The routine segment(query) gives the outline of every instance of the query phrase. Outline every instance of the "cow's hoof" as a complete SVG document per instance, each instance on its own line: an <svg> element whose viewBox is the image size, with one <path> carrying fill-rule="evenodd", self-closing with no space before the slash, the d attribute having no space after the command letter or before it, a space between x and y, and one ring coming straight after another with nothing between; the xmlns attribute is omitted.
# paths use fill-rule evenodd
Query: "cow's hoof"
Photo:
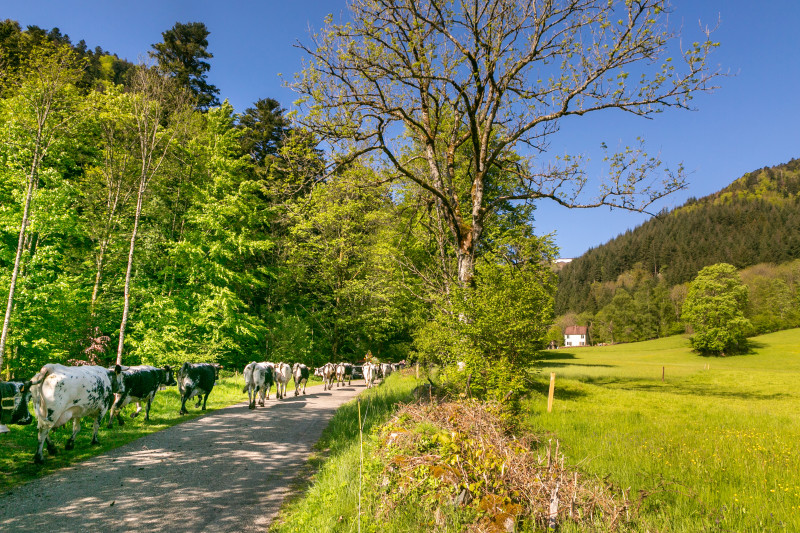
<svg viewBox="0 0 800 533"><path fill-rule="evenodd" d="M49 455L57 455L58 451L55 445L48 442L47 446L47 450Z"/></svg>
<svg viewBox="0 0 800 533"><path fill-rule="evenodd" d="M253 410L254 408L255 410L255 406L256 405L253 404L249 405L249 409Z"/></svg>
<svg viewBox="0 0 800 533"><path fill-rule="evenodd" d="M38 453L37 452L34 456L33 460L35 465L40 465L44 464L44 459L42 455Z"/></svg>
<svg viewBox="0 0 800 533"><path fill-rule="evenodd" d="M74 440L71 439L67 441L65 445L65 450L72 450L74 447Z"/></svg>
<svg viewBox="0 0 800 533"><path fill-rule="evenodd" d="M179 411L179 415L184 415L188 413L188 412L184 410L180 410L182 411Z"/></svg>
<svg viewBox="0 0 800 533"><path fill-rule="evenodd" d="M99 445L99 440L97 438L93 438L91 442L89 443L92 445Z"/></svg>
<svg viewBox="0 0 800 533"><path fill-rule="evenodd" d="M118 423L120 427L124 426L124 420L119 418Z"/></svg>

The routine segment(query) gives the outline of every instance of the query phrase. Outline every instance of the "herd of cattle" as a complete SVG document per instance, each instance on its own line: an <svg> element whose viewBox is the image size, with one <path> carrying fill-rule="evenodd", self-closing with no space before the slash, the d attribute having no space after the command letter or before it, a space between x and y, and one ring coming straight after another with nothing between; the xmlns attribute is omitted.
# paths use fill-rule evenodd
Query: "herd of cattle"
<svg viewBox="0 0 800 533"><path fill-rule="evenodd" d="M38 447L33 459L36 464L44 463L43 449L46 444L49 454L57 452L49 436L50 431L72 421L72 434L64 447L68 450L73 449L75 438L81 428L80 419L87 416L94 417L92 444L96 444L101 419L109 412L108 428L112 427L115 416L120 426L125 423L119 411L131 402L136 402L136 411L129 416L137 417L145 404L145 420L149 420L150 407L156 392L163 387L177 384L181 398L180 414L186 414L186 401L194 396L198 397L195 407L205 410L208 397L219 375L220 365L215 364L186 362L176 373L170 367L134 366L124 368L117 365L112 369L99 366L66 366L58 364L46 364L31 380L24 382L0 382L0 429L6 424L26 425L33 421L27 406L31 398L38 423ZM298 362L292 367L285 363L253 362L244 368L245 386L242 393L248 392L250 409L255 409L256 399L262 407L269 398L272 386L276 384L276 399L285 398L288 381L294 379L296 396L304 394L309 375L309 367ZM365 363L361 368L348 363L328 363L314 370L314 374L323 378L324 390L332 390L334 379L339 386L349 385L355 371L361 370L368 388L373 387L376 377L385 377L400 365Z"/></svg>

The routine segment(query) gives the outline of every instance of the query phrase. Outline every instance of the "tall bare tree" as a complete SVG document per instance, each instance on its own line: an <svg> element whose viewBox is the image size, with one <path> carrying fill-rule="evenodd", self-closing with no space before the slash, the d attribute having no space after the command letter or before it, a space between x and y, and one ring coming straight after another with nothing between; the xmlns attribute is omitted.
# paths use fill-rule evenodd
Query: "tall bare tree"
<svg viewBox="0 0 800 533"><path fill-rule="evenodd" d="M476 253L487 217L499 206L510 201L529 201L546 198L568 207L609 206L645 212L654 201L686 186L682 171L671 172L639 147L608 155L609 173L595 197L584 193L588 178L581 158L571 157L543 159L552 135L570 118L615 109L647 118L667 108L689 108L693 94L713 89L712 80L719 74L707 65L708 54L716 46L705 29L702 39L679 53L684 61L672 61L667 51L679 41L668 25L669 4L664 0L351 0L349 22L340 25L329 18L324 28L313 37L313 46L299 45L309 55L309 63L293 84L307 106L301 123L334 149L334 164L341 165L367 153L378 154L384 164L395 172L395 179L411 180L431 196L452 237L460 284L468 284L473 277ZM493 187L491 174L513 177L507 187Z"/></svg>
<svg viewBox="0 0 800 533"><path fill-rule="evenodd" d="M31 51L27 61L17 72L8 73L16 87L15 94L6 104L9 108L11 133L5 138L5 142L18 144L17 151L24 160L19 165L25 167L23 208L16 253L10 281L7 303L0 340L0 368L2 368L14 304L15 289L20 271L32 204L39 182L42 163L53 145L72 125L76 118L74 84L81 76L81 64L69 46L58 46L46 42Z"/></svg>
<svg viewBox="0 0 800 533"><path fill-rule="evenodd" d="M120 326L119 342L116 363L122 365L122 359L126 328L129 317L131 280L136 242L145 195L152 180L157 176L177 137L183 133L191 112L189 105L191 101L186 91L178 86L167 76L156 69L141 65L135 70L132 82L132 100L131 104L136 140L136 154L138 161L138 189L133 228L131 234L125 280L123 314Z"/></svg>

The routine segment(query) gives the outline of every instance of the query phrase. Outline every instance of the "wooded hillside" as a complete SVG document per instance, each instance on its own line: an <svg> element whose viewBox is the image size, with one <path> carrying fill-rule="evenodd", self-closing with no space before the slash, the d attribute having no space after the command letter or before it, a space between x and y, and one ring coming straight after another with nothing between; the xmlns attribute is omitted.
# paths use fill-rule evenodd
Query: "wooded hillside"
<svg viewBox="0 0 800 533"><path fill-rule="evenodd" d="M556 301L557 313L595 313L601 308L590 295L592 282L614 282L623 273L638 269L655 275L670 287L690 281L702 267L721 262L729 263L740 269L762 263L779 264L800 258L800 160L794 159L788 163L747 173L718 193L697 200L692 198L684 206L660 215L575 259L561 270Z"/></svg>

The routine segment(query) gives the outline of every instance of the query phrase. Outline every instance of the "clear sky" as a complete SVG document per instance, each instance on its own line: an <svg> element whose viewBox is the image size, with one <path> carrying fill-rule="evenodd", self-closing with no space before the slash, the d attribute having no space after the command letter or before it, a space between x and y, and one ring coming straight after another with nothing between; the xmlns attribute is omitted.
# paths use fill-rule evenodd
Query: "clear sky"
<svg viewBox="0 0 800 533"><path fill-rule="evenodd" d="M800 0L673 0L672 26L681 27L685 42L700 40L699 23L718 28L713 38L721 43L711 62L732 75L719 80L721 87L712 94L695 98L696 111L667 111L650 121L613 112L563 123L561 135L552 144L552 154L580 153L599 161L601 156L600 145L603 141L610 147L623 146L642 136L651 152L657 152L672 168L682 162L689 173L689 189L665 200L655 208L680 206L689 196L701 197L721 189L748 171L785 162L800 155ZM212 2L203 0L0 0L0 17L18 20L23 27L34 24L46 29L57 27L76 43L82 39L92 48L98 46L132 62L145 57L152 44L162 41L161 33L179 22L204 22L210 31L209 51L214 54L208 78L240 112L260 98L273 97L290 109L296 96L282 83L301 68L301 52L294 46L297 41L309 42L309 28L320 28L325 14L346 12L346 0L232 0ZM563 257L575 257L646 220L646 216L608 209L568 210L544 202L537 209L536 228L539 234L553 233ZM599 165L592 164L592 172L602 172Z"/></svg>

